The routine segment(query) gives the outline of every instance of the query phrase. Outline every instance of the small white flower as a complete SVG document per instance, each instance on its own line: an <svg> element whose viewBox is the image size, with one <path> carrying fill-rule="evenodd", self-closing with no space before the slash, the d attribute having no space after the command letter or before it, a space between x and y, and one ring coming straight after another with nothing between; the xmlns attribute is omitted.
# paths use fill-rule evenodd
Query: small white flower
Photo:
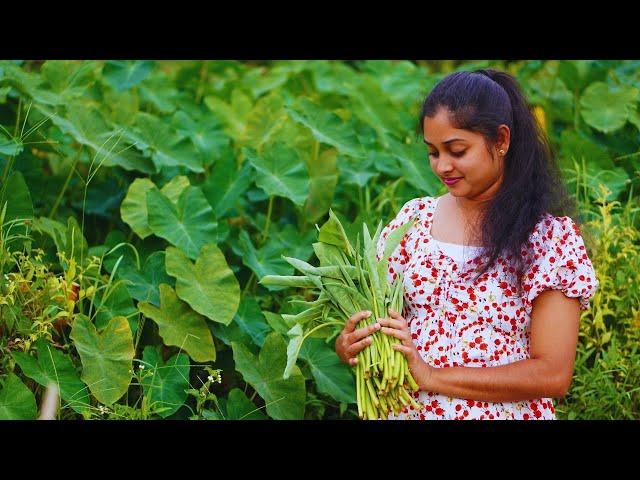
<svg viewBox="0 0 640 480"><path fill-rule="evenodd" d="M210 375L207 377L208 381L213 382L214 380L213 376Z"/></svg>
<svg viewBox="0 0 640 480"><path fill-rule="evenodd" d="M142 364L140 364L139 367L140 370L144 370L145 366Z"/></svg>

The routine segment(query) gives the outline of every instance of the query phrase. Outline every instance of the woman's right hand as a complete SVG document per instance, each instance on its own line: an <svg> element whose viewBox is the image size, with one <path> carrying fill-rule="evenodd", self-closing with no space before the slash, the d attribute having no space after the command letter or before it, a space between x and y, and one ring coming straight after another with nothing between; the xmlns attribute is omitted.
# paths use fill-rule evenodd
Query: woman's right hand
<svg viewBox="0 0 640 480"><path fill-rule="evenodd" d="M343 330L336 340L335 346L335 350L339 358L345 363L351 366L355 366L358 362L357 355L359 352L372 343L373 339L370 335L382 328L378 322L356 330L356 326L360 320L371 316L371 312L365 310L353 314L348 320Z"/></svg>

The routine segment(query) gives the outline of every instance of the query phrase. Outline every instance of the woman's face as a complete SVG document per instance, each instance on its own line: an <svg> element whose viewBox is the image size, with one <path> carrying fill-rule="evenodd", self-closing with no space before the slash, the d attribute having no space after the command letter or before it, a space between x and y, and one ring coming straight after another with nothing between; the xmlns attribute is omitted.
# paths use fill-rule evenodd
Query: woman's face
<svg viewBox="0 0 640 480"><path fill-rule="evenodd" d="M481 134L462 129L453 128L449 120L448 110L440 108L434 117L425 117L423 125L424 140L428 147L430 164L433 172L444 182L452 196L486 200L492 197L498 190L502 180L504 156L495 152L501 148L506 152L508 148L508 127L502 125L499 130L499 141L497 145L492 147L493 155L488 149L484 138ZM463 177L452 185L447 185L443 178Z"/></svg>

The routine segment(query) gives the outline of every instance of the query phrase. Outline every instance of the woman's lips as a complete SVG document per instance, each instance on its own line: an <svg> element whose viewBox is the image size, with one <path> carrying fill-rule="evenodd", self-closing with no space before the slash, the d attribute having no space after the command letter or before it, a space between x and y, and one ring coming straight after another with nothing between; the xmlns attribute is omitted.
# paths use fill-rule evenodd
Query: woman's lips
<svg viewBox="0 0 640 480"><path fill-rule="evenodd" d="M443 179L443 181L444 183L449 186L453 185L463 178L464 177L455 177L457 178L453 178Z"/></svg>

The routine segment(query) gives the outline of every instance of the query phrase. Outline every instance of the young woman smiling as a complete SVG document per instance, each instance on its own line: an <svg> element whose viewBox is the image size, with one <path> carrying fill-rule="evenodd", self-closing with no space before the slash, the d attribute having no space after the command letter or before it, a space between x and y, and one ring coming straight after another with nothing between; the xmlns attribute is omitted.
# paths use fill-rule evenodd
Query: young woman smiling
<svg viewBox="0 0 640 480"><path fill-rule="evenodd" d="M514 78L506 73L490 69L455 73L443 78L424 100L419 119L420 130L428 149L430 167L450 191L439 197L421 197L409 200L382 232L377 247L379 260L389 233L412 219L418 220L389 258L388 281L402 273L405 287L405 308L363 329L353 329L365 312L355 312L336 342L336 351L344 362L355 366L357 353L371 343L370 334L378 330L402 340L396 348L406 355L411 372L421 388L413 396L426 407L422 413L409 408L390 419L556 419L552 398L565 396L571 382L578 336L580 311L589 308L589 301L599 284L577 224L566 212L575 216L575 206L565 191L555 159Z"/></svg>

